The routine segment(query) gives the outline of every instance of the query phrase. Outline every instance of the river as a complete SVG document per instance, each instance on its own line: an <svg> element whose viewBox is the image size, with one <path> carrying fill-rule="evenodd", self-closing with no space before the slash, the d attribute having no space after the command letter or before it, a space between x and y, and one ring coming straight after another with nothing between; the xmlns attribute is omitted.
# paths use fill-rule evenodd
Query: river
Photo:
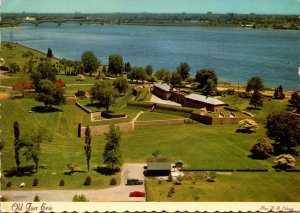
<svg viewBox="0 0 300 213"><path fill-rule="evenodd" d="M145 66L150 63L156 70L163 67L174 71L181 61L191 64L191 75L194 76L197 70L203 68L213 68L221 81L225 82L245 84L250 77L259 75L264 81L266 87L276 87L281 84L284 89L295 90L300 90L300 77L298 71L300 64L300 31L262 30L256 30L233 28L215 28L156 26L103 25L92 25L66 24L59 26L57 24L45 23L38 26L25 25L21 28L1 30L1 39L7 41L13 41L47 53L48 47L52 49L55 56L59 58L80 59L81 54L87 50L93 50L103 64L107 64L109 55L114 54L119 54L123 56L124 61L129 61L132 66Z"/></svg>

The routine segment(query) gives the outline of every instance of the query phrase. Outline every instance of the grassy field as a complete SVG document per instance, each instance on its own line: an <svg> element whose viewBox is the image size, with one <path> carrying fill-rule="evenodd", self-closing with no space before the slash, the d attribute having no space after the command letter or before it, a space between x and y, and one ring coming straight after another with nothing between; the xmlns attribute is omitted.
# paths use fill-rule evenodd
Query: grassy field
<svg viewBox="0 0 300 213"><path fill-rule="evenodd" d="M174 182L161 181L160 184L158 180L149 178L147 180L147 201L164 202L172 201L191 202L195 201L200 202L281 202L300 202L300 191L298 187L294 187L300 185L300 173L272 172L258 173L250 172L234 172L230 173L217 174L216 182L210 183L200 179L193 184L193 181L189 180L183 180L181 185L175 185ZM171 187L174 187L175 191L172 195L172 197L167 197ZM188 177L195 173L190 172L185 172L185 176Z"/></svg>
<svg viewBox="0 0 300 213"><path fill-rule="evenodd" d="M15 62L20 66L21 70L25 64L32 58L34 62L34 65L37 66L40 61L45 59L46 57L47 49L45 49L45 53L40 52L36 50L20 45L20 44L2 41L1 44L1 56L4 60L5 62L5 66L8 66L9 63L13 63ZM58 59L52 57L51 62L54 64L58 63Z"/></svg>
<svg viewBox="0 0 300 213"><path fill-rule="evenodd" d="M54 140L50 143L42 144L40 162L40 168L38 174L33 174L33 176L23 177L18 177L6 178L5 182L10 181L14 184L10 189L18 189L17 185L24 181L27 185L26 189L33 189L31 185L34 177L39 178L39 186L34 189L65 189L86 188L102 188L109 187L109 182L112 177L119 179L119 174L109 176L101 174L93 170L94 166L102 166L102 155L104 144L103 140L99 141L97 137L93 138L92 143L91 171L87 172L84 150L84 139L77 138L77 124L89 119L87 114L73 105L65 105L58 108L60 111L48 113L41 113L35 112L29 113L32 107L41 106L41 104L31 99L17 99L15 100L7 100L2 102L1 112L2 118L1 126L4 145L2 160L2 170L8 170L15 166L13 142L14 138L13 131L13 123L16 119L20 125L20 131L21 135L26 135L40 127L46 127L52 134ZM69 171L67 164L71 164L76 165L75 169L83 172L77 172L70 175L64 175L64 173ZM88 187L84 186L83 182L88 175L92 178L92 185ZM30 165L35 165L32 161L26 162L25 157L22 157L21 166ZM60 179L65 179L65 187L58 186Z"/></svg>
<svg viewBox="0 0 300 213"><path fill-rule="evenodd" d="M266 98L264 98L264 102L263 107L258 108L260 109L255 109L249 108L247 107L251 107L249 104L250 99L246 99L240 98L236 93L235 95L223 97L220 100L228 104L229 104L229 106L240 110L249 112L255 116L254 119L259 123L264 124L266 116L270 113L273 112L284 110L288 107L288 100L277 100Z"/></svg>

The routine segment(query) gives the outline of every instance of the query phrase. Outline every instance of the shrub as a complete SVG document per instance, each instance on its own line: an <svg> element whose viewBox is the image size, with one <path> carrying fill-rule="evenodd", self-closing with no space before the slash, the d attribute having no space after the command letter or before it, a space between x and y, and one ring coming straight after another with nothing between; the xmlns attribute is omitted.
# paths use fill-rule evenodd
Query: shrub
<svg viewBox="0 0 300 213"><path fill-rule="evenodd" d="M34 177L32 186L37 186L38 184L38 180L39 179L35 178Z"/></svg>
<svg viewBox="0 0 300 213"><path fill-rule="evenodd" d="M60 186L64 186L65 183L63 179L61 179L59 185Z"/></svg>
<svg viewBox="0 0 300 213"><path fill-rule="evenodd" d="M7 187L11 187L12 186L12 182L10 181L9 181L6 186Z"/></svg>
<svg viewBox="0 0 300 213"><path fill-rule="evenodd" d="M116 185L117 184L117 180L114 178L113 177L110 181L110 185Z"/></svg>
<svg viewBox="0 0 300 213"><path fill-rule="evenodd" d="M89 175L85 180L84 183L84 185L88 186L91 185L91 179Z"/></svg>
<svg viewBox="0 0 300 213"><path fill-rule="evenodd" d="M278 168L284 169L291 168L295 166L295 162L296 162L295 158L289 154L283 154L279 155L279 156L275 158L274 162Z"/></svg>
<svg viewBox="0 0 300 213"><path fill-rule="evenodd" d="M75 195L72 200L72 202L88 202L87 198L82 194L80 195Z"/></svg>
<svg viewBox="0 0 300 213"><path fill-rule="evenodd" d="M40 199L38 195L35 195L34 200L34 202L40 202Z"/></svg>
<svg viewBox="0 0 300 213"><path fill-rule="evenodd" d="M168 180L166 181L170 182L173 181L173 178L171 174L168 176Z"/></svg>
<svg viewBox="0 0 300 213"><path fill-rule="evenodd" d="M174 187L170 187L170 193L175 193L175 188Z"/></svg>
<svg viewBox="0 0 300 213"><path fill-rule="evenodd" d="M250 151L254 154L253 155L260 157L264 157L274 152L274 149L272 145L269 141L264 138L260 138L262 139L258 139L256 144L254 145Z"/></svg>
<svg viewBox="0 0 300 213"><path fill-rule="evenodd" d="M210 172L206 178L206 181L209 182L215 182L215 180L217 176L216 172Z"/></svg>
<svg viewBox="0 0 300 213"><path fill-rule="evenodd" d="M239 128L238 131L249 133L255 132L258 128L258 125L254 120L250 119L246 119L239 121L239 125L238 123Z"/></svg>

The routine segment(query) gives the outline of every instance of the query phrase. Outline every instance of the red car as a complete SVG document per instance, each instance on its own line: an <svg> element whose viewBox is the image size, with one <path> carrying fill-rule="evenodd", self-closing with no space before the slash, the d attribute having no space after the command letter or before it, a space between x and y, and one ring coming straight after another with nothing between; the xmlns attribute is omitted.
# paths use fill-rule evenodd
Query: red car
<svg viewBox="0 0 300 213"><path fill-rule="evenodd" d="M128 195L131 197L145 197L145 193L143 192L137 191L133 191L135 192L132 192Z"/></svg>

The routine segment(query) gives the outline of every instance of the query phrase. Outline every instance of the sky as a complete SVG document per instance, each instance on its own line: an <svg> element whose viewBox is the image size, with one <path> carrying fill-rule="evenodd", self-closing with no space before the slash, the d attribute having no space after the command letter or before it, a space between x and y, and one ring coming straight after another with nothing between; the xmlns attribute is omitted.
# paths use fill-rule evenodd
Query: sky
<svg viewBox="0 0 300 213"><path fill-rule="evenodd" d="M99 13L122 12L126 13L135 12L164 13L180 13L184 12L189 13L205 13L209 11L215 13L230 13L228 12L248 14L250 13L263 14L289 14L300 15L300 0L0 0L2 3L1 8L2 12L26 12L49 13L72 13L76 12L89 13Z"/></svg>

